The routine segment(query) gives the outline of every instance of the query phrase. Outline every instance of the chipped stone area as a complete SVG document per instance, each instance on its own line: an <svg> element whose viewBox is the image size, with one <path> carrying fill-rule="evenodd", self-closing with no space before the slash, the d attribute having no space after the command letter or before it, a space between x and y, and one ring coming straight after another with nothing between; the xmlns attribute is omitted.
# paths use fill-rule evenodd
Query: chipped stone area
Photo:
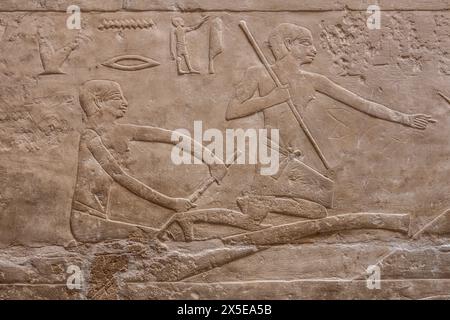
<svg viewBox="0 0 450 320"><path fill-rule="evenodd" d="M387 241L369 241L343 244L327 243L330 239L317 239L312 243L305 243L300 246L251 247L247 246L229 247L216 240L207 242L183 243L167 245L153 241L145 241L139 237L134 239L106 242L101 244L81 245L66 248L51 246L35 248L12 247L2 250L0 257L0 298L5 299L233 299L246 299L249 295L256 299L353 299L357 298L384 299L427 299L448 298L450 251L449 245L440 245L428 236L415 243L403 239L394 246ZM383 271L382 290L369 290L366 286L366 265L379 263ZM70 266L77 266L81 272L80 288L75 288L68 286Z"/></svg>
<svg viewBox="0 0 450 320"><path fill-rule="evenodd" d="M330 52L333 57L335 72L341 76L349 76L358 77L365 82L367 72L371 72L369 68L375 66L379 68L385 66L394 65L401 74L414 76L420 73L429 72L438 66L439 74L449 75L448 69L450 54L450 36L447 32L450 20L447 15L441 12L389 12L382 15L383 27L379 30L372 31L367 28L367 14L357 11L347 11L339 22L322 21L323 29L321 36L321 46Z"/></svg>
<svg viewBox="0 0 450 320"><path fill-rule="evenodd" d="M1 0L0 5L0 299L450 299L450 143L449 109L450 105L450 1L435 0L380 1L380 29L368 27L370 0L278 1L145 0L77 1L81 10L78 30L67 27L69 0ZM254 163L234 161L252 145L251 132L270 132L270 139L255 135L254 143L279 151L275 172L262 174L274 162ZM225 157L219 153L228 143L226 131L248 129L248 138ZM189 164L174 161L180 141L187 142Z"/></svg>

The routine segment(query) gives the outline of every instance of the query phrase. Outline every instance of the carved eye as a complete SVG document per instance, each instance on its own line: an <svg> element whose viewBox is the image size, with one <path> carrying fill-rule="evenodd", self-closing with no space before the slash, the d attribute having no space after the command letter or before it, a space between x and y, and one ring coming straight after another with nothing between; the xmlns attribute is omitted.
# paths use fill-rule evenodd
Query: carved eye
<svg viewBox="0 0 450 320"><path fill-rule="evenodd" d="M143 56L135 55L123 55L114 57L101 64L104 66L115 69L125 71L135 71L154 67L160 65L160 63L152 59Z"/></svg>

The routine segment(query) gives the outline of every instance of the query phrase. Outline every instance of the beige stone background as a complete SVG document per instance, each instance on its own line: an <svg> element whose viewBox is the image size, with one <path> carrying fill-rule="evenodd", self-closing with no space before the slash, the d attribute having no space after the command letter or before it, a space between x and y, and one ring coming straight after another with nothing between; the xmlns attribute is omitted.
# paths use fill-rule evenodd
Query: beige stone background
<svg viewBox="0 0 450 320"><path fill-rule="evenodd" d="M438 92L450 97L450 2L446 0L420 1L378 1L382 11L381 30L369 31L366 26L368 1L260 1L146 1L142 0L78 1L2 0L0 7L0 298L82 298L135 299L198 298L351 299L355 298L404 299L450 298L450 215L446 213L450 206L449 169L450 143L449 104ZM194 120L202 120L205 128L263 128L262 116L258 115L231 121L225 121L226 108L246 69L260 63L238 25L240 20L246 20L259 43L264 44L273 27L285 22L301 25L311 30L318 53L316 59L307 69L324 75L361 96L406 113L428 113L439 122L422 131L371 118L321 94L304 111L304 118L335 170L335 191L334 208L327 211L330 216L358 212L411 214L409 235L386 231L361 230L345 231L302 239L299 243L273 246L228 263L211 262L214 267L181 280L161 280L150 272L162 249L153 241L138 237L93 243L76 242L71 232L70 216L77 171L82 114L78 99L79 85L90 79L107 79L119 83L129 104L128 112L119 122L173 129L182 128L192 129ZM186 197L196 189L208 173L207 166L175 167L170 160L170 147L134 142L129 145L127 168L133 176L173 197ZM208 34L203 27L187 36L193 66L200 71L201 75L178 75L174 61L170 60L169 39L172 17L182 16L188 25L196 23L206 14L223 20L224 51L215 60L215 74L208 74ZM55 48L73 41L79 31L66 29L66 7L71 4L80 5L82 12L82 31L86 38L61 67L65 74L44 76L39 53L37 30L45 27ZM199 208L226 208L238 210L236 199L254 177L253 166L232 166L220 185L213 185L197 202ZM140 223L160 226L169 212L115 187L112 212L130 211ZM101 66L106 60L123 54L138 54L158 61L160 66L131 72L125 72ZM152 19L154 28L139 30L98 30L98 24L108 19ZM220 246L220 239L192 244L167 244L181 259L191 253L201 255ZM382 289L370 291L366 286L366 267L377 263L381 266ZM84 275L82 290L69 290L66 285L69 265L79 265ZM320 161L305 139L303 151L307 165L321 171ZM228 228L199 226L199 233L227 234ZM292 223L296 219L272 215L268 218L273 224Z"/></svg>

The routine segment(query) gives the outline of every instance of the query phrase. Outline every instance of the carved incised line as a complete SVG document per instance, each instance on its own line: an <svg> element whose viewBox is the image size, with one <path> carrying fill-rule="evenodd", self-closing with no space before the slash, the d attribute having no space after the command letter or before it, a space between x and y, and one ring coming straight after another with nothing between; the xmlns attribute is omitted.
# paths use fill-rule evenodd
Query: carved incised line
<svg viewBox="0 0 450 320"><path fill-rule="evenodd" d="M446 95L439 91L437 93L448 103L450 104L450 98L446 96Z"/></svg>

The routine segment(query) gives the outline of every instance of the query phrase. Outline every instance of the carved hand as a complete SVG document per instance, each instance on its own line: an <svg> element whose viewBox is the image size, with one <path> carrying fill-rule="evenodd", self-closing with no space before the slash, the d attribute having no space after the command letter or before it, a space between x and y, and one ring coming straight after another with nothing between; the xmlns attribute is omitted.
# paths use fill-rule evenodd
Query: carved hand
<svg viewBox="0 0 450 320"><path fill-rule="evenodd" d="M196 204L187 199L183 198L174 198L174 205L171 207L177 212L183 212L196 207Z"/></svg>
<svg viewBox="0 0 450 320"><path fill-rule="evenodd" d="M274 98L277 103L278 104L286 102L291 98L289 90L287 86L282 86L284 87L279 87L275 88L272 94L274 95Z"/></svg>
<svg viewBox="0 0 450 320"><path fill-rule="evenodd" d="M227 172L227 168L225 165L221 164L214 164L210 165L210 172L211 174L218 184L220 184L221 180L226 176Z"/></svg>
<svg viewBox="0 0 450 320"><path fill-rule="evenodd" d="M436 123L437 121L433 119L430 115L420 114L413 114L411 115L406 115L406 119L405 124L408 126L415 128L415 129L424 130L426 129L429 123Z"/></svg>
<svg viewBox="0 0 450 320"><path fill-rule="evenodd" d="M82 42L83 41L83 37L79 34L78 34L75 39L69 46L70 46L71 50L74 50L78 48Z"/></svg>

